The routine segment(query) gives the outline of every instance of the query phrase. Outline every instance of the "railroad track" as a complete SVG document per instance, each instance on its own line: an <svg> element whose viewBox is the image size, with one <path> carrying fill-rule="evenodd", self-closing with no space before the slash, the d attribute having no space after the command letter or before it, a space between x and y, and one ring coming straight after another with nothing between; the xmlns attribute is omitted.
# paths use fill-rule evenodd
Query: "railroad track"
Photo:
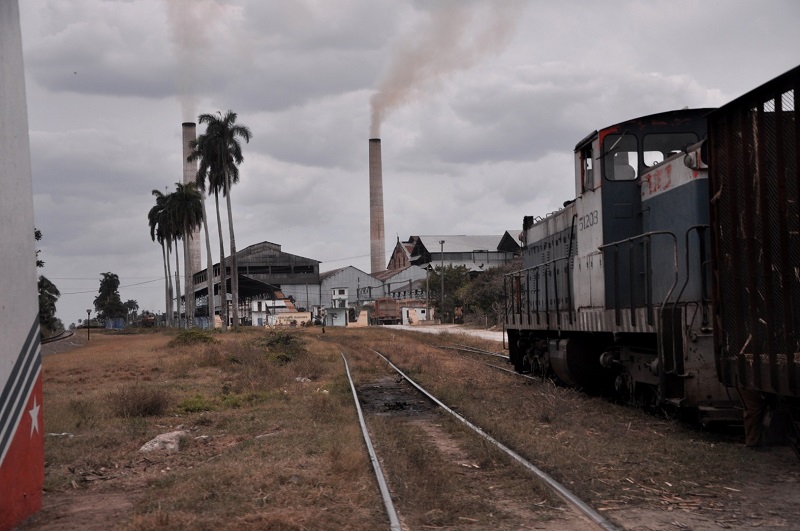
<svg viewBox="0 0 800 531"><path fill-rule="evenodd" d="M606 531L616 530L616 527L590 506L545 472L513 450L455 411L429 392L416 382L380 352L373 350L394 372L399 379L395 383L407 382L427 401L437 406L439 410L446 413L495 448L509 457L518 465L530 473L577 513L587 528L602 529ZM392 531L401 529L400 520L394 505L387 481L381 467L379 457L373 446L359 399L359 394L352 378L346 355L341 353L350 386L357 409L362 431L390 523ZM400 402L402 408L410 407L406 400ZM466 351L474 350L478 353L487 353L467 346Z"/></svg>
<svg viewBox="0 0 800 531"><path fill-rule="evenodd" d="M454 350L459 354L466 355L465 357L479 362L496 370L511 374L518 377L535 381L541 381L541 378L536 377L526 374L522 374L503 366L479 360L474 355L487 357L498 358L508 362L509 356L495 352L481 349L467 345L454 344L456 345L440 345L436 348L447 350Z"/></svg>
<svg viewBox="0 0 800 531"><path fill-rule="evenodd" d="M70 337L75 333L70 330L63 330L55 335L41 340L41 344L45 344L59 341Z"/></svg>

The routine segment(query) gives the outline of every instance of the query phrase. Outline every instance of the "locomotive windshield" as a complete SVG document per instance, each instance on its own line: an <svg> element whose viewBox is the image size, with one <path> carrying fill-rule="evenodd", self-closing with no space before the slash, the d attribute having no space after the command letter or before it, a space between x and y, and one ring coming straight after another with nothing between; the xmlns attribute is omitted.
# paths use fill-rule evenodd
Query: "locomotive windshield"
<svg viewBox="0 0 800 531"><path fill-rule="evenodd" d="M603 144L604 162L604 174L608 180L633 180L637 178L638 174L638 144L636 136L631 134L610 134L605 137Z"/></svg>
<svg viewBox="0 0 800 531"><path fill-rule="evenodd" d="M646 166L650 167L662 162L667 158L676 153L684 152L686 148L698 142L698 134L691 132L683 133L661 133L645 135L643 142L643 161Z"/></svg>
<svg viewBox="0 0 800 531"><path fill-rule="evenodd" d="M639 172L639 161L638 140L635 134L608 134L603 141L604 163L604 173L607 179L617 181L637 179ZM679 133L652 133L644 136L642 150L642 161L646 169L664 161L674 154L682 152L688 147L698 142L698 135L693 132L683 132Z"/></svg>

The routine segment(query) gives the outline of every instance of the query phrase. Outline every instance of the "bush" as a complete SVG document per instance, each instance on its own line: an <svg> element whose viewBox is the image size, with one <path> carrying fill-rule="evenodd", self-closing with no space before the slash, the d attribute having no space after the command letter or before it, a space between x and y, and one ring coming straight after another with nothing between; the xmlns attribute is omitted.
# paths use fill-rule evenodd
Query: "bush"
<svg viewBox="0 0 800 531"><path fill-rule="evenodd" d="M249 346L253 347L260 351L266 350L267 359L283 364L294 361L300 357L305 352L300 341L295 333L283 330L272 330L265 336L253 339L249 342Z"/></svg>
<svg viewBox="0 0 800 531"><path fill-rule="evenodd" d="M136 384L125 386L109 394L109 403L115 415L126 418L134 417L157 416L164 414L168 407L171 400L169 393L165 390L136 383Z"/></svg>
<svg viewBox="0 0 800 531"><path fill-rule="evenodd" d="M188 413L201 412L212 410L213 406L212 402L205 397L199 394L196 394L179 401L178 408Z"/></svg>
<svg viewBox="0 0 800 531"><path fill-rule="evenodd" d="M206 343L217 343L218 341L209 334L209 333L199 329L182 330L177 336L168 343L170 347L190 345Z"/></svg>

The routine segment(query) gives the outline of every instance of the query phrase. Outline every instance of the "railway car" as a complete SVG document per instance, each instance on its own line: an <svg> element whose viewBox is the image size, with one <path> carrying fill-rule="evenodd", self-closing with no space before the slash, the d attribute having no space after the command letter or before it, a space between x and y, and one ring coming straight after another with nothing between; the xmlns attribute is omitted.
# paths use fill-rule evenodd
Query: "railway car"
<svg viewBox="0 0 800 531"><path fill-rule="evenodd" d="M794 113L794 94L800 82L800 66L721 109L683 109L636 118L594 131L574 146L575 197L560 210L540 218L523 218L523 269L506 275L506 323L510 361L517 371L551 375L567 385L613 393L621 400L640 405L673 406L704 421L742 419L739 391L747 389L789 400L797 398L800 354L800 246L798 228L798 128Z"/></svg>
<svg viewBox="0 0 800 531"><path fill-rule="evenodd" d="M399 324L401 321L401 311L400 302L396 299L389 297L383 297L375 300L371 318L374 324L385 325Z"/></svg>

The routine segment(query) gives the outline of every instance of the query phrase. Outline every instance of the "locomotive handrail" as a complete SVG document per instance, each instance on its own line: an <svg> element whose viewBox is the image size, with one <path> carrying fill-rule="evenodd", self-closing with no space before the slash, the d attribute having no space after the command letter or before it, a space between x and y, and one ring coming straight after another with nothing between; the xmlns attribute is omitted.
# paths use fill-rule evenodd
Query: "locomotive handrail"
<svg viewBox="0 0 800 531"><path fill-rule="evenodd" d="M710 225L706 224L690 226L686 231L685 237L686 259L686 278L673 304L673 311L677 306L690 280L691 275L689 239L689 235L693 230L697 230L700 246L701 290L701 294L700 299L704 306L703 319L703 325L707 324L708 318L705 308L705 303L710 300L706 297L707 285L706 275L703 270L707 261L704 260L705 250L704 244L706 239L703 233L706 229L710 229Z"/></svg>
<svg viewBox="0 0 800 531"><path fill-rule="evenodd" d="M700 249L701 287L700 299L703 306L703 325L707 324L707 315L706 304L707 300L705 296L706 288L706 282L704 270L705 238L703 232L711 226L704 224L690 226L685 233L685 280L681 288L672 304L672 312L673 318L670 322L670 326L673 337L675 337L675 321L674 317L679 303L685 290L688 285L691 278L691 266L690 262L691 256L689 241L690 233L697 230ZM678 356L676 350L676 342L672 341L672 369L668 370L664 367L665 372L679 377L686 378L692 375L684 372L682 356Z"/></svg>
<svg viewBox="0 0 800 531"><path fill-rule="evenodd" d="M506 276L511 283L511 289L514 290L514 279L519 279L524 273L526 277L526 305L529 322L530 320L530 291L528 287L530 283L529 273L535 271L537 275L535 279L537 284L537 294L539 293L538 284L538 271L543 268L549 268L557 262L573 259L575 257L571 255L562 257L556 258L546 262L504 274L504 289L506 293L505 299L506 303L510 300L507 293L508 287L506 283ZM545 316L549 325L550 313L549 302L548 298L549 294L549 285L545 277ZM511 299L511 313L515 315L519 314L521 319L522 309L522 304L519 300L517 305L518 311L514 309L515 304ZM539 297L537 295L535 303L536 307L535 313L538 321L539 317ZM554 267L554 286L557 296L557 271ZM571 292L571 282L568 286L570 302L570 312L572 311ZM560 324L560 314L558 314L558 300L556 300L557 319ZM506 321L508 321L509 308L507 303L506 306ZM570 322L572 322L572 317L570 314ZM522 288L517 286L518 290Z"/></svg>
<svg viewBox="0 0 800 531"><path fill-rule="evenodd" d="M630 243L632 250L633 244L636 240L645 239L649 241L652 236L666 235L671 236L673 240L674 280L661 305L661 311L662 313L672 294L679 281L678 260L678 242L677 237L672 231L652 231L635 236L599 246L598 249L602 250L609 247L615 247L615 253L620 244ZM615 292L615 312L618 326L621 320L619 298ZM634 316L635 310L634 305L632 304L630 310L632 317L632 324L636 325ZM614 260L615 276L619 268L618 260ZM652 280L648 270L648 279L647 277L648 289ZM652 307L648 306L648 313L651 313ZM614 288L618 288L619 283L617 282ZM633 301L631 293L631 304ZM651 304L652 300L647 303Z"/></svg>

